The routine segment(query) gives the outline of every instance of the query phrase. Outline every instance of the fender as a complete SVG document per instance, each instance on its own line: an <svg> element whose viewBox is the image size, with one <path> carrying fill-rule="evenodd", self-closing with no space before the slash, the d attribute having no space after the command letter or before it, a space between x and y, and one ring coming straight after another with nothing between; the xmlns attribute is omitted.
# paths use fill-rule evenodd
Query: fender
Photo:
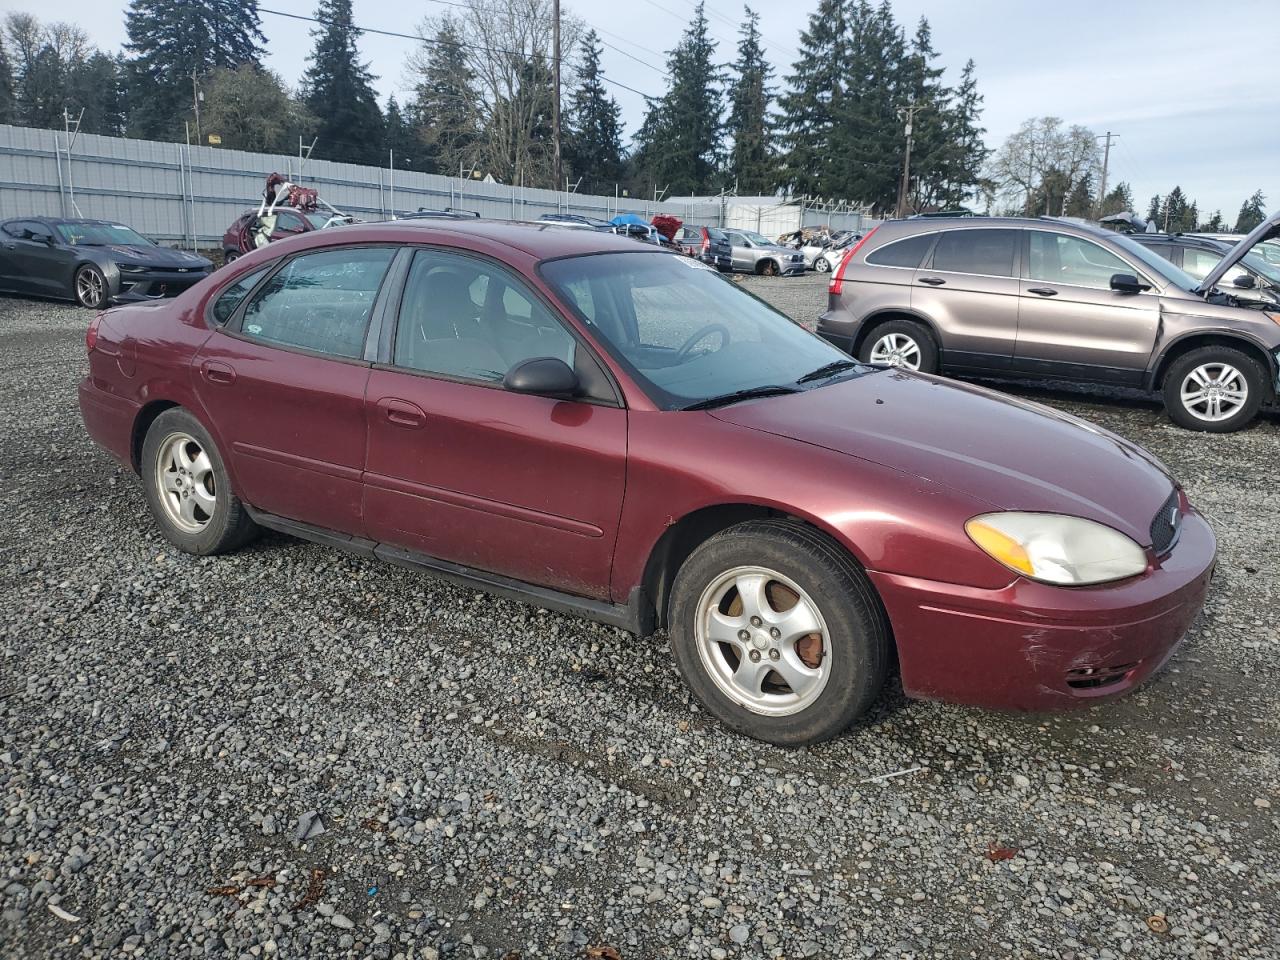
<svg viewBox="0 0 1280 960"><path fill-rule="evenodd" d="M1275 354L1278 348L1269 346L1262 340L1251 333L1237 328L1218 326L1210 328L1195 329L1180 334L1163 344L1148 367L1143 379L1144 389L1154 390L1157 376L1166 363L1169 354L1178 344L1193 338L1214 337L1230 340L1242 341L1256 348L1266 357L1273 388L1280 377L1280 362Z"/></svg>
<svg viewBox="0 0 1280 960"><path fill-rule="evenodd" d="M944 352L944 344L937 328L933 321L919 312L909 307L880 309L858 321L857 328L854 334L852 347L855 351L860 347L866 332L882 318L900 315L910 318L920 323L928 329L940 354Z"/></svg>

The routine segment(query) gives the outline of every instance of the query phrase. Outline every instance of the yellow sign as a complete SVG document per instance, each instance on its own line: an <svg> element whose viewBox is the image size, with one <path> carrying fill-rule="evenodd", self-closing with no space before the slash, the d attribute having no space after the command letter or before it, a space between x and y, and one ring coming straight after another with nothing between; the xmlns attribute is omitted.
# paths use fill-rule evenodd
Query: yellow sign
<svg viewBox="0 0 1280 960"><path fill-rule="evenodd" d="M207 139L209 145L220 145L222 141L221 136L217 134L209 134Z"/></svg>

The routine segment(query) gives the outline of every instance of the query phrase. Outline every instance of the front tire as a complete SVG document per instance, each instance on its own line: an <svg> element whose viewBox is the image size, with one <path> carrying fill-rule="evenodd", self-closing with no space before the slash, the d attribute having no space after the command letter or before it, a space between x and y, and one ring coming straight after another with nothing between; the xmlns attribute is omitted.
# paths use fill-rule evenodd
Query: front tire
<svg viewBox="0 0 1280 960"><path fill-rule="evenodd" d="M241 502L234 494L222 459L210 435L196 419L182 408L173 408L160 414L150 427L144 441L141 460L142 476L149 510L164 536L185 553L209 555L234 550L254 537L259 530Z"/></svg>
<svg viewBox="0 0 1280 960"><path fill-rule="evenodd" d="M107 304L108 298L108 286L104 275L99 268L91 264L87 264L77 270L73 282L73 290L76 302L83 307L96 310L104 308Z"/></svg>
<svg viewBox="0 0 1280 960"><path fill-rule="evenodd" d="M829 273L831 270L831 266L825 257L819 257L815 262L814 267L817 272L822 273Z"/></svg>
<svg viewBox="0 0 1280 960"><path fill-rule="evenodd" d="M766 260L761 265L759 271L762 275L772 277L779 275L779 267L776 261L770 260Z"/></svg>
<svg viewBox="0 0 1280 960"><path fill-rule="evenodd" d="M819 742L838 735L870 707L883 686L889 655L889 634L882 608L869 581L847 554L813 529L793 521L770 519L741 523L705 541L682 564L673 586L670 623L670 645L681 676L708 711L731 729L779 746L796 747Z"/></svg>
<svg viewBox="0 0 1280 960"><path fill-rule="evenodd" d="M1255 359L1242 351L1229 347L1212 345L1193 350L1176 360L1166 373L1163 386L1164 403L1170 418L1181 427L1197 431L1223 433L1236 431L1248 425L1256 416L1267 388L1266 374Z"/></svg>
<svg viewBox="0 0 1280 960"><path fill-rule="evenodd" d="M865 363L900 367L926 373L935 373L938 369L938 350L928 329L916 322L907 320L891 320L876 327L868 334L859 349L857 357Z"/></svg>

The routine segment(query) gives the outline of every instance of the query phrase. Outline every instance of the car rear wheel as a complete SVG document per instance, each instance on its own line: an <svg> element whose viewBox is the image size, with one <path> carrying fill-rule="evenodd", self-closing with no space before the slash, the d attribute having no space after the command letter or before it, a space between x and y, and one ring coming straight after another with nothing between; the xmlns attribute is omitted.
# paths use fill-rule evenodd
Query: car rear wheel
<svg viewBox="0 0 1280 960"><path fill-rule="evenodd" d="M814 266L816 271L822 273L829 273L831 270L831 265L825 257L818 257L815 261Z"/></svg>
<svg viewBox="0 0 1280 960"><path fill-rule="evenodd" d="M711 714L735 731L781 746L800 746L835 737L870 707L883 685L889 653L888 632L879 602L864 574L843 551L814 530L796 522L772 519L742 523L713 537L697 548L680 568L672 592L670 642L677 667L690 688Z"/></svg>
<svg viewBox="0 0 1280 960"><path fill-rule="evenodd" d="M1254 358L1237 349L1221 346L1206 346L1191 351L1174 362L1165 376L1163 388L1165 406L1170 418L1180 426L1192 430L1223 433L1241 429L1254 420L1262 401L1267 381L1263 370Z"/></svg>
<svg viewBox="0 0 1280 960"><path fill-rule="evenodd" d="M228 265L238 259L242 255L238 252L234 251L226 251L224 254L224 265Z"/></svg>
<svg viewBox="0 0 1280 960"><path fill-rule="evenodd" d="M938 368L938 353L931 336L927 329L920 324L906 320L893 320L875 327L863 342L859 351L859 359L867 363L905 368L933 374Z"/></svg>
<svg viewBox="0 0 1280 960"><path fill-rule="evenodd" d="M76 272L74 280L74 291L76 302L84 307L92 309L100 309L107 305L107 284L104 274L94 265L84 265Z"/></svg>
<svg viewBox="0 0 1280 960"><path fill-rule="evenodd" d="M144 441L141 466L147 501L152 515L165 537L185 552L200 555L207 555L230 551L249 541L259 531L240 500L234 495L220 454L204 427L185 410L174 408L162 413L151 426Z"/></svg>

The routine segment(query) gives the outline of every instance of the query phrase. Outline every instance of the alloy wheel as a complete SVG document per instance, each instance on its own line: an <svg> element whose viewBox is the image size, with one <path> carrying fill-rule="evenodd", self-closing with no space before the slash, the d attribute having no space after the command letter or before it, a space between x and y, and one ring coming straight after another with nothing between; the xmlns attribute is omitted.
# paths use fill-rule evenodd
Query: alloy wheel
<svg viewBox="0 0 1280 960"><path fill-rule="evenodd" d="M99 272L92 268L85 268L78 273L75 280L77 298L85 307L96 308L103 306L105 290L105 280Z"/></svg>
<svg viewBox="0 0 1280 960"><path fill-rule="evenodd" d="M1244 376L1236 367L1224 362L1209 362L1193 368L1184 378L1180 390L1181 404L1191 415L1204 422L1220 422L1234 416L1248 400L1249 386Z"/></svg>
<svg viewBox="0 0 1280 960"><path fill-rule="evenodd" d="M830 271L831 267L828 261L825 258L819 257L815 264L815 269L821 273L826 273Z"/></svg>
<svg viewBox="0 0 1280 960"><path fill-rule="evenodd" d="M188 533L197 533L203 530L213 518L217 506L214 470L212 461L197 439L186 433L175 433L165 438L160 447L155 466L159 499L167 517L176 527Z"/></svg>
<svg viewBox="0 0 1280 960"><path fill-rule="evenodd" d="M831 642L820 609L801 587L776 571L760 566L739 566L724 572L708 586L699 599L695 638L702 666L719 690L733 702L754 713L777 717L792 715L809 707L821 694L831 674Z"/></svg>
<svg viewBox="0 0 1280 960"><path fill-rule="evenodd" d="M920 370L922 358L919 344L911 337L902 333L889 333L875 341L868 357L869 363Z"/></svg>

